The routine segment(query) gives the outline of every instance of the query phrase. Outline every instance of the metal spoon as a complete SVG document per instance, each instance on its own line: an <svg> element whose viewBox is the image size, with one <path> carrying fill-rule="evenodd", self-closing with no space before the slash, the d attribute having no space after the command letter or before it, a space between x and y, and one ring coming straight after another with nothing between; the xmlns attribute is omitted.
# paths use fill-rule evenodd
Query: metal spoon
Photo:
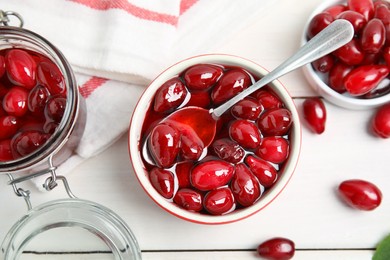
<svg viewBox="0 0 390 260"><path fill-rule="evenodd" d="M265 75L258 81L223 104L214 109L207 110L203 108L190 106L177 110L162 121L171 121L180 125L184 125L193 129L194 131L203 142L204 146L208 148L215 136L216 130L216 124L219 117L223 114L231 107L239 101L266 85L284 75L298 68L316 60L328 54L349 42L353 38L354 30L350 22L346 20L340 19L333 22L304 45L294 54L272 71ZM154 164L150 156L147 148L148 138L145 139L142 153L145 160L150 163Z"/></svg>

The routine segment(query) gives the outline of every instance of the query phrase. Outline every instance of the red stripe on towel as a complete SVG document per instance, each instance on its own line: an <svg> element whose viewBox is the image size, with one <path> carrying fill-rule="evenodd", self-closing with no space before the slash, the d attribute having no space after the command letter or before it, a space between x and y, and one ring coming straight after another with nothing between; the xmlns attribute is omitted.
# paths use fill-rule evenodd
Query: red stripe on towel
<svg viewBox="0 0 390 260"><path fill-rule="evenodd" d="M118 0L114 1L108 0L69 0L89 7L93 9L102 10L117 9L121 9L136 17L141 19L159 22L169 24L175 26L177 25L179 17L167 14L157 12L133 5L126 0ZM190 1L186 0L183 2L192 2ZM193 5L191 4L187 9Z"/></svg>
<svg viewBox="0 0 390 260"><path fill-rule="evenodd" d="M93 76L95 77L92 77L82 85L79 88L80 94L85 98L86 98L95 90L106 82L108 81L108 79L97 77Z"/></svg>
<svg viewBox="0 0 390 260"><path fill-rule="evenodd" d="M182 0L180 4L180 15L181 15L193 6L198 0Z"/></svg>

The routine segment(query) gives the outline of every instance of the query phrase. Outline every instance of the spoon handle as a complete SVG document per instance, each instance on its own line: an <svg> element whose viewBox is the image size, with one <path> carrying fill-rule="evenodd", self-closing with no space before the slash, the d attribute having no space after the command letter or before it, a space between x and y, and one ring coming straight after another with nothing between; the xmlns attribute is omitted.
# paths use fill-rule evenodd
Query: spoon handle
<svg viewBox="0 0 390 260"><path fill-rule="evenodd" d="M328 54L349 42L353 38L354 32L352 25L348 20L338 19L329 25L304 45L293 55L272 71L265 75L258 81L251 86L229 100L218 107L212 110L211 114L215 117L218 118L233 105L262 87L282 76L306 64L316 60Z"/></svg>

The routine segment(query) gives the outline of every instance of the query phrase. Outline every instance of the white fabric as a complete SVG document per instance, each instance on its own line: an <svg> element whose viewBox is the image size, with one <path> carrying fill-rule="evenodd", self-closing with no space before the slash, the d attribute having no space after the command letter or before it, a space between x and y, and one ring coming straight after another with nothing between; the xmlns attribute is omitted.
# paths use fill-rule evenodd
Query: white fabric
<svg viewBox="0 0 390 260"><path fill-rule="evenodd" d="M0 8L5 11L16 11L24 18L24 27L43 36L60 49L70 62L76 73L76 77L81 88L88 88L90 78L104 78L99 86L93 85L93 90L85 95L87 104L87 121L86 130L74 157L63 164L59 170L61 174L65 174L82 161L102 151L116 140L127 130L132 111L144 87L155 77L167 67L181 60L195 55L218 52L218 47L244 27L250 25L251 21L262 14L268 5L276 0L151 0L120 0L114 1L104 0L0 0Z"/></svg>

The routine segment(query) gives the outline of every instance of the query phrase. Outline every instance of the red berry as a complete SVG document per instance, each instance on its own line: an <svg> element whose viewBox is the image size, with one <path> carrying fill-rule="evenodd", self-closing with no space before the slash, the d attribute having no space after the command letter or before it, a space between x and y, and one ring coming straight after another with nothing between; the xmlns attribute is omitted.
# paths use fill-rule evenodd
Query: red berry
<svg viewBox="0 0 390 260"><path fill-rule="evenodd" d="M30 111L34 114L39 116L40 114L42 117L44 110L45 106L50 96L50 92L45 87L41 85L36 85L30 92L28 96L28 107Z"/></svg>
<svg viewBox="0 0 390 260"><path fill-rule="evenodd" d="M367 53L376 53L380 52L381 48L384 46L386 38L386 30L381 20L374 18L367 23L362 32L361 37L361 46L363 50Z"/></svg>
<svg viewBox="0 0 390 260"><path fill-rule="evenodd" d="M152 185L159 193L161 195L165 198L168 199L172 198L174 193L174 177L173 173L168 170L163 169L155 167L150 171L149 175L150 181Z"/></svg>
<svg viewBox="0 0 390 260"><path fill-rule="evenodd" d="M155 95L154 100L154 110L157 112L169 112L178 107L183 103L187 94L187 90L184 85L182 81L178 78L173 78L162 85L158 90Z"/></svg>
<svg viewBox="0 0 390 260"><path fill-rule="evenodd" d="M258 181L245 164L241 163L236 165L236 170L231 182L230 187L232 191L237 202L241 205L245 207L249 206L255 203L259 199L262 192L261 188Z"/></svg>
<svg viewBox="0 0 390 260"><path fill-rule="evenodd" d="M186 105L187 106L195 106L205 108L209 108L211 103L211 99L210 94L208 91L201 91L199 92L192 92L191 95L190 99Z"/></svg>
<svg viewBox="0 0 390 260"><path fill-rule="evenodd" d="M239 93L251 85L251 79L248 73L241 69L234 69L227 71L217 83L213 89L211 93L211 98L214 104L217 105L221 104Z"/></svg>
<svg viewBox="0 0 390 260"><path fill-rule="evenodd" d="M270 136L272 137L267 137L263 138L261 143L259 147L256 151L256 155L263 159L272 163L279 164L283 163L288 158L289 152L289 143L285 138L277 136Z"/></svg>
<svg viewBox="0 0 390 260"><path fill-rule="evenodd" d="M364 15L364 16L367 21L371 19L374 13L374 5L372 0L348 0L347 3L350 10L358 12Z"/></svg>
<svg viewBox="0 0 390 260"><path fill-rule="evenodd" d="M51 134L53 134L59 125L60 124L53 121L49 121L49 120L45 122L42 129L43 129L44 133Z"/></svg>
<svg viewBox="0 0 390 260"><path fill-rule="evenodd" d="M363 60L360 65L371 65L378 64L380 62L382 54L383 55L381 50L381 52L373 53L365 53L365 56Z"/></svg>
<svg viewBox="0 0 390 260"><path fill-rule="evenodd" d="M0 117L0 140L3 139L11 138L12 136L16 134L21 125L20 120L14 116L2 116L4 117Z"/></svg>
<svg viewBox="0 0 390 260"><path fill-rule="evenodd" d="M376 4L376 9L374 14L374 18L377 18L381 20L385 27L386 31L386 41L385 45L388 46L390 46L390 3L387 1L376 1L377 5Z"/></svg>
<svg viewBox="0 0 390 260"><path fill-rule="evenodd" d="M349 21L352 25L356 34L360 32L361 30L365 25L367 21L366 20L364 16L360 13L354 11L348 10L341 13L337 16L337 19L344 19Z"/></svg>
<svg viewBox="0 0 390 260"><path fill-rule="evenodd" d="M277 172L275 168L268 162L264 160L251 155L249 155L245 158L245 162L249 167L252 173L256 176L260 183L262 185L267 188L272 186L275 182L277 178Z"/></svg>
<svg viewBox="0 0 390 260"><path fill-rule="evenodd" d="M191 211L200 212L203 208L203 203L202 196L199 192L189 188L184 188L178 190L173 199L174 202L182 208Z"/></svg>
<svg viewBox="0 0 390 260"><path fill-rule="evenodd" d="M390 103L386 103L386 104L381 106L376 112L371 122L371 126L374 133L378 136L384 138L389 138L390 136Z"/></svg>
<svg viewBox="0 0 390 260"><path fill-rule="evenodd" d="M385 80L381 82L380 82L378 86L369 92L363 95L364 98L374 98L382 96L390 93L390 81L385 81Z"/></svg>
<svg viewBox="0 0 390 260"><path fill-rule="evenodd" d="M384 0L374 0L374 8L376 8L381 5L383 5L387 8L390 8L390 3L388 1Z"/></svg>
<svg viewBox="0 0 390 260"><path fill-rule="evenodd" d="M262 257L266 259L275 260L287 260L292 259L295 253L295 246L294 242L289 239L280 237L276 237L276 238L271 239L264 242L259 245L257 249L258 254Z"/></svg>
<svg viewBox="0 0 390 260"><path fill-rule="evenodd" d="M11 49L6 53L5 60L5 65L8 76L11 82L16 85L24 87L30 89L34 87L36 83L36 68L37 66L35 61L30 54L26 51L18 49Z"/></svg>
<svg viewBox="0 0 390 260"><path fill-rule="evenodd" d="M0 55L0 78L4 75L5 71L5 61L4 56Z"/></svg>
<svg viewBox="0 0 390 260"><path fill-rule="evenodd" d="M65 111L66 103L66 98L61 96L51 96L47 101L44 110L44 114L47 120L51 120L58 123L60 122L62 118Z"/></svg>
<svg viewBox="0 0 390 260"><path fill-rule="evenodd" d="M349 42L333 52L333 54L343 62L346 64L351 65L357 65L361 63L364 59L365 54L360 45L360 41L359 41L355 38Z"/></svg>
<svg viewBox="0 0 390 260"><path fill-rule="evenodd" d="M378 1L374 3L379 3L381 4L377 4L375 9L374 18L380 19L385 27L390 24L390 10L388 6L387 7L385 3L381 3ZM387 39L387 36L386 37Z"/></svg>
<svg viewBox="0 0 390 260"><path fill-rule="evenodd" d="M219 139L213 142L211 146L213 152L221 159L227 161L231 163L236 163L240 162L245 155L245 151L244 150L239 144L232 140L225 138L221 139Z"/></svg>
<svg viewBox="0 0 390 260"><path fill-rule="evenodd" d="M38 64L37 71L37 75L38 81L48 89L52 95L62 94L62 95L66 94L66 87L64 78L58 67L55 64L48 60L44 60L46 61L42 61Z"/></svg>
<svg viewBox="0 0 390 260"><path fill-rule="evenodd" d="M37 131L42 131L43 129L44 121L40 118L38 118L30 116L25 116L22 120L18 119L23 122L21 122L20 127L18 130L19 132L22 131L28 131L32 130Z"/></svg>
<svg viewBox="0 0 390 260"><path fill-rule="evenodd" d="M308 37L311 38L313 37L325 28L331 23L334 21L334 17L330 14L325 12L323 12L314 16L311 20L309 24L307 34L308 32Z"/></svg>
<svg viewBox="0 0 390 260"><path fill-rule="evenodd" d="M183 128L182 130L181 128L181 140L180 144L181 148L181 155L183 159L188 160L198 160L201 156L203 152L204 146L202 141L197 135L197 134L190 129Z"/></svg>
<svg viewBox="0 0 390 260"><path fill-rule="evenodd" d="M12 154L11 145L11 141L10 139L6 139L4 140L0 140L0 162L2 162L9 161L14 159Z"/></svg>
<svg viewBox="0 0 390 260"><path fill-rule="evenodd" d="M369 92L373 89L385 78L386 78L389 73L389 68L385 65L364 65L356 68L351 71L346 77L344 83L345 87L349 93L353 96L359 96L365 94Z"/></svg>
<svg viewBox="0 0 390 260"><path fill-rule="evenodd" d="M50 136L39 131L23 131L25 132L20 132L16 135L13 138L11 142L11 146L13 153L13 154L17 158L26 156L32 153L46 143Z"/></svg>
<svg viewBox="0 0 390 260"><path fill-rule="evenodd" d="M312 64L315 70L320 72L322 73L326 73L330 71L333 66L335 62L335 59L333 55L326 55L313 62Z"/></svg>
<svg viewBox="0 0 390 260"><path fill-rule="evenodd" d="M152 131L150 135L148 146L149 150L157 165L164 168L169 168L174 164L179 151L180 136L179 131L171 126L164 124L158 124Z"/></svg>
<svg viewBox="0 0 390 260"><path fill-rule="evenodd" d="M274 94L270 92L270 91L263 88L255 92L253 96L257 99L264 109L265 110L272 108L278 108L282 107L283 104L281 100Z"/></svg>
<svg viewBox="0 0 390 260"><path fill-rule="evenodd" d="M288 133L291 127L292 123L292 116L291 112L287 109L283 108L273 108L275 109L270 109L263 112L257 122L257 123L262 134L266 136L273 136L277 135L280 136L284 135Z"/></svg>
<svg viewBox="0 0 390 260"><path fill-rule="evenodd" d="M184 79L187 85L190 90L205 90L211 87L219 80L223 73L223 71L221 67L209 64L200 64L190 67L184 74Z"/></svg>
<svg viewBox="0 0 390 260"><path fill-rule="evenodd" d="M190 179L190 173L194 165L194 162L188 161L184 162L181 162L177 163L176 168L175 170L178 181L179 188L186 188L191 186Z"/></svg>
<svg viewBox="0 0 390 260"><path fill-rule="evenodd" d="M385 61L385 62L389 68L390 70L390 46L388 46L384 48L383 53L383 57Z"/></svg>
<svg viewBox="0 0 390 260"><path fill-rule="evenodd" d="M329 80L329 86L334 90L339 93L344 93L346 90L344 84L345 77L351 72L354 67L350 65L347 65L342 62L337 62L332 68L329 73L328 82Z"/></svg>
<svg viewBox="0 0 390 260"><path fill-rule="evenodd" d="M256 99L251 97L247 97L237 103L232 107L231 112L234 116L241 119L256 120L259 116L263 109L262 107Z"/></svg>
<svg viewBox="0 0 390 260"><path fill-rule="evenodd" d="M23 116L28 110L28 103L27 105L28 98L28 94L27 90L21 87L15 86L10 89L4 97L3 100L3 107L4 109L9 115L13 115L19 117Z"/></svg>
<svg viewBox="0 0 390 260"><path fill-rule="evenodd" d="M243 119L240 119L235 121L231 124L229 129L229 133L232 139L242 146L243 148L254 149L260 144L261 137L258 129L254 123Z"/></svg>
<svg viewBox="0 0 390 260"><path fill-rule="evenodd" d="M342 4L337 4L339 5L335 5L331 6L324 10L325 13L328 13L332 15L332 17L336 18L339 14L347 10L348 10L348 8L347 6Z"/></svg>
<svg viewBox="0 0 390 260"><path fill-rule="evenodd" d="M204 198L204 207L210 214L215 215L220 215L225 214L229 212L234 209L235 204L234 201L234 197L231 190L227 187L222 187L224 188L215 189L207 193Z"/></svg>
<svg viewBox="0 0 390 260"><path fill-rule="evenodd" d="M307 98L303 103L303 116L311 130L316 133L319 134L323 133L325 129L326 117L327 115L325 106L323 102L320 98Z"/></svg>
<svg viewBox="0 0 390 260"><path fill-rule="evenodd" d="M209 160L211 161L202 162L197 165L192 169L190 177L191 184L197 189L203 191L212 190L227 184L231 179L234 173L234 168L231 164L221 160Z"/></svg>
<svg viewBox="0 0 390 260"><path fill-rule="evenodd" d="M381 202L382 198L382 194L378 187L372 183L364 180L353 179L344 181L339 185L338 189L340 197L350 206L357 209L364 210L368 211L373 210L379 206Z"/></svg>

